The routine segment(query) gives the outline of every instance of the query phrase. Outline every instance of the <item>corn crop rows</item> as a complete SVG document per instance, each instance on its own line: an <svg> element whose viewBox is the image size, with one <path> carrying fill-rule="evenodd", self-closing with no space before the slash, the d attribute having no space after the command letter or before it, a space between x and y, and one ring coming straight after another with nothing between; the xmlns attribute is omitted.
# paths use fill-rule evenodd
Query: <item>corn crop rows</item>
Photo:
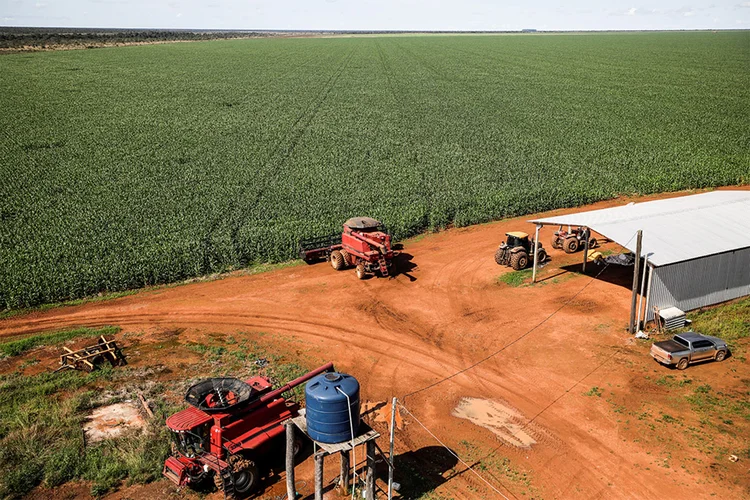
<svg viewBox="0 0 750 500"><path fill-rule="evenodd" d="M209 42L1 56L0 65L0 308L12 308L161 283L263 262L295 258L298 239L334 232L348 216L367 215L381 219L399 238L452 224L462 225L595 201L623 193L645 193L748 182L750 178L750 33L718 33L533 35L523 36L426 36L337 39L273 39Z"/></svg>

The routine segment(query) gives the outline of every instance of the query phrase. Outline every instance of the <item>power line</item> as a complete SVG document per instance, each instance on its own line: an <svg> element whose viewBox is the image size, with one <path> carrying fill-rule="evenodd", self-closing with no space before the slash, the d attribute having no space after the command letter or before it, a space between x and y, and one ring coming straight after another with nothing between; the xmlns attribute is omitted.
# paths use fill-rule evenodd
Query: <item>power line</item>
<svg viewBox="0 0 750 500"><path fill-rule="evenodd" d="M491 489L506 500L510 500L509 498L483 477L446 445L431 431L418 419L400 402L397 404L409 415L429 434L452 455ZM516 497L508 490L515 499Z"/></svg>
<svg viewBox="0 0 750 500"><path fill-rule="evenodd" d="M419 389L406 394L399 399L405 399L405 398L432 388L445 382L467 371L472 369L490 359L521 340L536 330L548 321L564 308L568 305L590 285L609 267L609 263L605 263L604 267L585 285L569 299L539 323L517 338L499 349L476 362L450 375ZM625 247L637 235L636 231L625 244L620 246Z"/></svg>

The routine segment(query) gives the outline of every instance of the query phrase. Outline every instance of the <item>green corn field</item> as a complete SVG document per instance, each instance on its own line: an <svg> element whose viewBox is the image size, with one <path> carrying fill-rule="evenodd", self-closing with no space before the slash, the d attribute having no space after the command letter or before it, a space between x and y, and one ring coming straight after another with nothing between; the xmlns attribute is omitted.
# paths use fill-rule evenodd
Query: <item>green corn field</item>
<svg viewBox="0 0 750 500"><path fill-rule="evenodd" d="M678 32L664 33L288 38L220 41L2 55L0 63L0 308L14 308L173 281L253 264L295 258L299 239L334 232L352 215L366 215L381 219L398 238L452 224L464 225L631 194L746 183L750 181L750 32Z"/></svg>

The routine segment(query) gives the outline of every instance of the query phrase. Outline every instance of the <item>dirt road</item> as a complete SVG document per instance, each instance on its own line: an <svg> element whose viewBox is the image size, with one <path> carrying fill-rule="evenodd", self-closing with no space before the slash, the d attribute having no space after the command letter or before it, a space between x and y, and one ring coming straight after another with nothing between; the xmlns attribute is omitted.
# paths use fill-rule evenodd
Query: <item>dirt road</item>
<svg viewBox="0 0 750 500"><path fill-rule="evenodd" d="M598 279L560 269L580 262L581 254L570 255L548 248L553 261L541 271L541 284L513 288L496 280L509 270L494 263L493 254L505 231L534 229L525 218L441 232L405 242L400 267L404 271L393 279L356 280L353 270L334 272L329 265L297 266L272 272L152 290L115 300L50 310L0 321L0 336L77 326L119 325L126 331L153 333L176 328L185 329L181 335L197 337L209 332L257 334L266 331L265 340L272 342L276 334L298 340L315 361L333 360L338 368L360 379L365 401L386 401L395 395L431 431L470 463L488 481L509 498L635 498L710 497L737 498L749 494L740 484L716 481L708 467L681 468L678 461L701 456L689 447L670 451L673 467L654 465L669 447L669 437L659 441L644 439L640 427L626 422L616 405L638 408L650 398L632 379L657 369L625 332L630 296L626 275L609 269ZM497 495L459 463L452 478L438 489L438 494L456 498L489 498ZM398 433L397 453L428 453L438 443L404 411L405 428ZM719 365L700 366L701 375L720 386L723 371ZM593 386L611 390L612 398L586 396ZM498 354L467 371L440 381L500 350ZM544 229L541 240L549 248L550 229ZM664 395L653 397L668 405ZM288 341L278 347L290 351Z"/></svg>

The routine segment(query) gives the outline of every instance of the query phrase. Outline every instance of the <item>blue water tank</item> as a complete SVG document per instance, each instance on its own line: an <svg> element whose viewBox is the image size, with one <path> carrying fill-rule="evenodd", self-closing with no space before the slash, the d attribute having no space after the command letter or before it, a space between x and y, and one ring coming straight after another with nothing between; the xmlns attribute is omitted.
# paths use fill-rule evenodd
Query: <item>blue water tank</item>
<svg viewBox="0 0 750 500"><path fill-rule="evenodd" d="M357 437L360 418L359 382L353 377L342 373L332 372L322 374L315 377L308 382L305 389L306 413L307 430L310 437L314 440L325 443L339 443L352 439L350 427L353 425L354 437ZM351 408L351 426L350 425L350 412Z"/></svg>

